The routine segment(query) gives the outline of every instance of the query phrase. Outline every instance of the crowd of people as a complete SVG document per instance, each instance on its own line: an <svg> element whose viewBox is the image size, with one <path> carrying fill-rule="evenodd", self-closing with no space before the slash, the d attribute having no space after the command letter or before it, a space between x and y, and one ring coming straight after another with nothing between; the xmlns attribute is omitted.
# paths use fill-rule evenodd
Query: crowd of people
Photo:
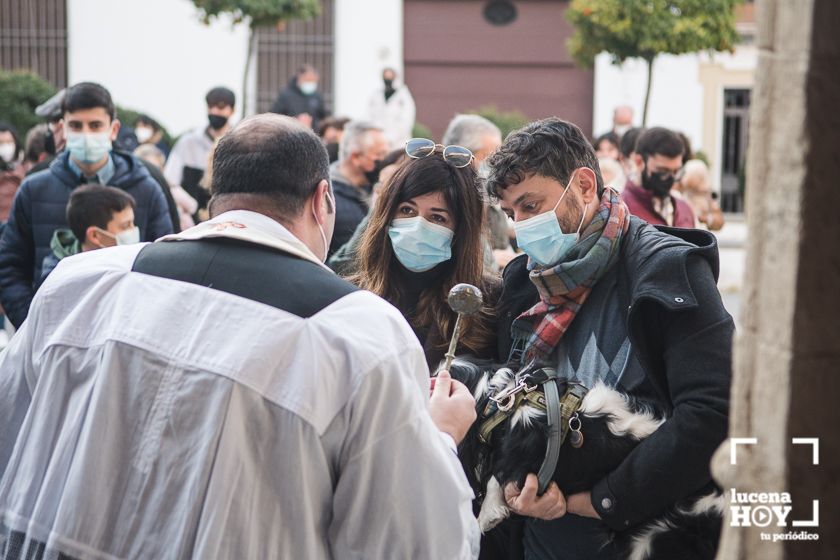
<svg viewBox="0 0 840 560"><path fill-rule="evenodd" d="M237 99L229 88L215 87L206 94L207 122L167 145L161 125L146 114L122 127L109 91L97 83L76 83L37 109L45 123L28 132L24 143L12 127L0 123L0 304L16 332L0 359L0 558L228 558L616 558L599 534L638 525L685 497L712 486L710 456L727 435L732 325L716 287L717 253L713 231L724 226L705 162L693 156L687 137L665 128L634 129L631 109L617 108L612 130L591 140L574 124L554 117L535 121L503 138L498 126L476 114L455 115L440 140L412 137L415 103L394 69L385 69L364 121L332 116L318 92L318 72L304 64L277 98L270 113L233 122ZM505 501L518 516L479 536L471 491L456 452L479 413L469 390L443 370L430 382L445 356L458 316L447 304L448 291L462 282L480 288L484 299L478 312L462 319L456 353L518 368L537 362L551 364L561 377L618 386L666 419L660 428L593 487L567 496L554 484L538 496L535 475L504 488Z"/></svg>

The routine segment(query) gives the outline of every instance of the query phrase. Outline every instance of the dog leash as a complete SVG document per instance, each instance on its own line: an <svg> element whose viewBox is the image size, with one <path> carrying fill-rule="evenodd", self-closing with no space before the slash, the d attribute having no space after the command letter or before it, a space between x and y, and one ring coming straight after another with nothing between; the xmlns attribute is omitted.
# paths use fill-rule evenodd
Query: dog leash
<svg viewBox="0 0 840 560"><path fill-rule="evenodd" d="M568 383L566 391L561 400L557 383L557 373L555 369L546 367L536 370L517 379L515 384L497 395L491 397L482 415L486 420L480 425L479 438L482 443L489 445L493 430L514 414L519 407L526 402L538 409L546 412L549 430L546 454L538 473L539 494L543 494L551 481L559 460L560 449L570 431L576 434L571 441L576 448L581 446L583 439L580 429L580 422L576 415L588 390L582 384ZM577 428L572 429L572 422L577 418ZM543 388L542 394L535 390Z"/></svg>

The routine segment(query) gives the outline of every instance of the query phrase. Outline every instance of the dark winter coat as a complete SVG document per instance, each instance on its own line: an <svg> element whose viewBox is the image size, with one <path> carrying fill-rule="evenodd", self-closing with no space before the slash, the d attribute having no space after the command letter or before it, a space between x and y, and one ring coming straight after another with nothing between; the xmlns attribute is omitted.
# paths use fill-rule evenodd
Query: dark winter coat
<svg viewBox="0 0 840 560"><path fill-rule="evenodd" d="M713 235L705 231L652 226L632 216L629 232L622 244L616 279L617 293L631 345L641 367L642 384L656 408L668 416L668 421L636 448L621 465L592 489L592 503L606 525L615 530L621 530L654 517L681 498L691 495L711 483L709 464L712 454L727 435L731 373L731 349L734 325L731 317L724 308L716 284L719 267L716 241ZM538 301L538 293L528 277L526 256L512 260L504 271L503 290L499 303L498 350L503 361L509 354L511 345L511 324L518 315Z"/></svg>
<svg viewBox="0 0 840 560"><path fill-rule="evenodd" d="M367 195L360 189L346 182L333 174L331 179L336 207L336 214L334 231L329 250L329 256L335 253L350 240L359 225L367 216L369 209Z"/></svg>
<svg viewBox="0 0 840 560"><path fill-rule="evenodd" d="M329 114L325 103L319 92L316 92L311 95L304 94L298 86L296 77L292 77L287 86L278 96L271 107L271 112L294 117L305 112L312 117L312 128L317 130L318 122Z"/></svg>
<svg viewBox="0 0 840 560"><path fill-rule="evenodd" d="M62 152L52 163L48 169L27 177L16 194L8 223L0 240L0 300L14 326L19 327L26 317L34 292L35 282L41 278L41 268L44 258L51 253L50 243L56 230L69 227L66 220L66 207L71 193L82 181L68 166L69 152ZM135 223L139 227L142 240L151 241L174 231L166 199L160 186L154 180L138 158L114 150L111 154L116 171L108 186L121 188L135 199Z"/></svg>

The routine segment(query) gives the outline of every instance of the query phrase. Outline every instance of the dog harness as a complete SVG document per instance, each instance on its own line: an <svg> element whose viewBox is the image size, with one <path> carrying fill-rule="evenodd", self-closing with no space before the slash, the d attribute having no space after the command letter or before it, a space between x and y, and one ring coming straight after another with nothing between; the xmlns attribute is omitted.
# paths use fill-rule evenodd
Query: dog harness
<svg viewBox="0 0 840 560"><path fill-rule="evenodd" d="M567 388L562 398L559 394L557 372L554 368L544 367L516 377L514 385L491 397L482 414L485 419L480 426L479 438L482 443L489 445L493 430L511 416L524 402L546 413L549 431L545 457L538 473L539 494L543 494L551 481L557 466L561 446L570 432L573 432L572 444L579 448L583 440L580 430L580 422L577 413L588 390L580 383L567 383ZM542 386L542 392L537 391Z"/></svg>

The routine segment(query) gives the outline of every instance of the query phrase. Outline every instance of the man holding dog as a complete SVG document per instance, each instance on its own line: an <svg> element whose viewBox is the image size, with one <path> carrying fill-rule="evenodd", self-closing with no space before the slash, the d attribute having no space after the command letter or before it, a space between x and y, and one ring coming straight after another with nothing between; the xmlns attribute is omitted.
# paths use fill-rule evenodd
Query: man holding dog
<svg viewBox="0 0 840 560"><path fill-rule="evenodd" d="M609 546L602 548L604 528L620 531L650 519L683 498L712 485L708 461L725 436L728 424L731 348L734 323L724 308L716 285L718 258L715 238L706 232L652 226L631 215L618 193L604 188L594 150L578 127L556 118L534 122L511 134L489 161L487 190L514 221L518 245L526 254L510 262L504 273L504 288L499 306L499 357L521 365L537 359L556 364L561 378L576 379L590 388L599 380L646 401L668 420L654 433L638 445L619 466L587 492L564 497L553 483L543 495L537 496L537 476L529 475L522 489L509 485L504 492L509 507L526 518L524 529L525 557L553 560L614 558Z"/></svg>
<svg viewBox="0 0 840 560"><path fill-rule="evenodd" d="M335 200L329 181L328 154L315 134L289 117L260 115L246 119L221 139L215 151L210 222L154 243L109 248L68 258L57 267L37 293L29 317L0 358L0 557L123 558L474 558L478 548L478 529L471 510L472 495L454 450L475 417L475 403L467 389L443 373L429 398L429 379L423 351L402 315L386 302L338 278L324 264L335 222Z"/></svg>

